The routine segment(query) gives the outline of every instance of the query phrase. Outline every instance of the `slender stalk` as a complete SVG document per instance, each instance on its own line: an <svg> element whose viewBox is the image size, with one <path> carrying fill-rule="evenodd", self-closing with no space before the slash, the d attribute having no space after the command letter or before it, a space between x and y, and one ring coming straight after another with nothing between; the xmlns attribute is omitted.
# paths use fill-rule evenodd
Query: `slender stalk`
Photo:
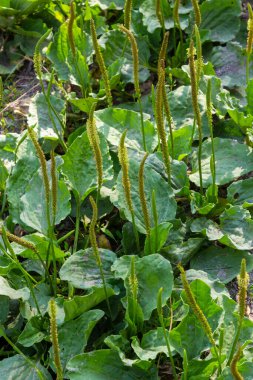
<svg viewBox="0 0 253 380"><path fill-rule="evenodd" d="M250 3L247 4L248 8L248 16L247 29L248 33L247 40L246 53L247 57L246 62L246 84L248 84L249 80L250 59L252 51L253 35L253 13L252 8Z"/></svg>
<svg viewBox="0 0 253 380"><path fill-rule="evenodd" d="M188 378L188 364L189 366L188 361L187 352L184 348L183 357L183 371L184 369L183 378L182 380L187 380Z"/></svg>
<svg viewBox="0 0 253 380"><path fill-rule="evenodd" d="M99 135L97 131L94 115L95 107L96 107L96 103L94 103L91 108L88 121L87 122L87 132L90 144L92 148L94 155L96 163L97 175L98 188L97 191L97 198L96 203L98 208L98 203L100 192L102 186L103 180L103 161L102 154L100 146L100 142Z"/></svg>
<svg viewBox="0 0 253 380"><path fill-rule="evenodd" d="M74 41L73 28L75 17L75 4L73 0L70 3L70 16L68 22L68 37L70 46L73 56L77 55L76 54L75 42Z"/></svg>
<svg viewBox="0 0 253 380"><path fill-rule="evenodd" d="M3 85L2 78L0 75L0 108L2 108L3 102L3 96L4 92L3 91Z"/></svg>
<svg viewBox="0 0 253 380"><path fill-rule="evenodd" d="M236 333L232 346L228 361L228 365L230 365L232 361L236 348L240 335L243 321L246 310L246 306L247 289L249 282L249 276L247 272L246 271L246 260L242 258L240 273L238 277L238 281L239 291L238 295L239 303L239 319Z"/></svg>
<svg viewBox="0 0 253 380"><path fill-rule="evenodd" d="M166 92L165 84L164 82L163 92L164 106L165 114L169 128L170 133L171 151L171 157L174 158L174 145L173 132L173 128L174 124L170 109L170 107L168 99Z"/></svg>
<svg viewBox="0 0 253 380"><path fill-rule="evenodd" d="M213 124L212 111L211 92L211 79L209 79L207 85L206 100L207 114L208 124L209 126L211 139L212 153L210 164L212 176L213 192L213 197L215 197L215 193L216 173L215 154L214 144L213 131Z"/></svg>
<svg viewBox="0 0 253 380"><path fill-rule="evenodd" d="M57 181L56 164L55 157L53 149L50 153L51 159L51 186L52 204L52 216L53 216L52 220L52 224L53 226L55 225L57 210L57 200L58 196L57 191Z"/></svg>
<svg viewBox="0 0 253 380"><path fill-rule="evenodd" d="M75 197L76 201L76 216L75 231L74 242L73 249L73 253L75 253L77 249L77 247L79 236L80 219L81 207L81 200L79 195L78 195Z"/></svg>
<svg viewBox="0 0 253 380"><path fill-rule="evenodd" d="M136 275L135 264L135 256L132 256L131 258L130 271L129 281L130 289L133 301L132 306L132 312L131 319L135 328L137 331L136 324L136 317L137 311L136 309L138 301L138 280ZM136 335L136 331L134 332Z"/></svg>
<svg viewBox="0 0 253 380"><path fill-rule="evenodd" d="M165 33L165 24L164 19L163 10L161 2L161 0L156 0L156 15L162 28L163 32L164 35Z"/></svg>
<svg viewBox="0 0 253 380"><path fill-rule="evenodd" d="M214 349L215 355L219 364L219 373L221 373L221 359L214 339L212 330L210 325L202 310L198 304L188 282L184 269L179 263L178 267L181 273L181 279L188 303L192 310L202 327L205 333Z"/></svg>
<svg viewBox="0 0 253 380"><path fill-rule="evenodd" d="M200 189L200 193L203 194L202 170L201 162L202 154L202 123L200 111L198 101L198 87L196 73L195 62L194 58L195 54L195 52L193 40L191 40L190 44L188 57L189 57L190 76L191 80L192 98L192 103L195 117L198 128L199 136L198 162L199 171Z"/></svg>
<svg viewBox="0 0 253 380"><path fill-rule="evenodd" d="M57 181L56 174L53 174L54 178L52 181L52 185L54 185L54 188L51 193L49 179L47 171L47 162L43 151L40 145L37 140L37 137L33 129L28 126L28 133L31 139L36 150L36 152L40 162L44 187L46 204L46 210L47 226L48 226L47 230L47 234L50 240L49 249L52 253L53 263L53 286L54 296L57 292L57 273L56 260L54 251L53 236L54 235L53 230L53 226L51 222L50 210L51 206L51 194L54 193L54 199L53 202L56 202L57 200L55 197L57 197L57 184L53 182ZM53 169L55 172L55 164L51 163L53 165ZM52 207L56 207L56 203L55 205ZM52 212L56 212L56 208L55 210ZM52 168L50 172L52 173Z"/></svg>
<svg viewBox="0 0 253 380"><path fill-rule="evenodd" d="M93 44L98 64L104 81L105 89L108 105L110 108L112 105L112 98L110 84L108 73L105 64L100 48L98 43L97 38L96 30L94 21L91 18L90 23L90 27Z"/></svg>
<svg viewBox="0 0 253 380"><path fill-rule="evenodd" d="M90 224L89 235L90 241L96 261L97 264L100 272L100 276L102 281L106 300L107 306L111 320L112 320L112 315L109 300L103 269L103 267L98 247L96 238L96 234L95 230L97 222L97 214L98 212L96 204L91 195L89 198L93 211L92 219Z"/></svg>
<svg viewBox="0 0 253 380"><path fill-rule="evenodd" d="M153 188L152 195L152 211L154 223L155 231L155 252L157 252L158 248L158 216L156 202L156 194L154 189Z"/></svg>
<svg viewBox="0 0 253 380"><path fill-rule="evenodd" d="M158 136L160 140L161 148L164 162L168 178L168 182L171 187L171 176L170 159L169 155L168 148L166 133L164 124L163 111L163 96L164 90L165 74L163 66L163 62L162 60L159 71L157 88L156 95L156 121L158 133Z"/></svg>
<svg viewBox="0 0 253 380"><path fill-rule="evenodd" d="M63 371L61 363L60 354L60 350L58 338L58 332L56 320L56 306L55 301L56 300L52 299L49 301L50 317L50 332L52 345L53 349L54 359L56 370L57 376L56 380L63 380Z"/></svg>
<svg viewBox="0 0 253 380"><path fill-rule="evenodd" d="M140 250L139 237L138 232L136 227L135 218L132 200L131 195L131 185L129 177L129 171L128 154L125 145L126 129L122 134L121 136L118 153L119 160L122 168L122 183L128 208L131 214L132 221L136 244L138 252Z"/></svg>
<svg viewBox="0 0 253 380"><path fill-rule="evenodd" d="M57 189L58 185L57 180L56 165L54 153L52 150L50 154L51 156L51 188L52 210L52 222L50 228L50 249L52 253L53 263L53 274L54 292L54 296L56 296L57 290L57 271L56 258L54 246L54 242L55 238L54 233L54 226L56 221L57 207L57 196L58 198Z"/></svg>
<svg viewBox="0 0 253 380"><path fill-rule="evenodd" d="M138 48L136 40L132 32L131 32L126 28L122 25L119 26L119 27L121 31L125 33L127 36L131 44L133 62L134 80L135 94L138 100L140 110L141 120L141 127L143 143L143 147L146 152L147 150L146 145L145 132L144 123L143 110L141 98L141 94L139 82L139 63Z"/></svg>
<svg viewBox="0 0 253 380"><path fill-rule="evenodd" d="M180 41L181 61L183 61L183 35L180 22L179 13L180 0L175 0L173 10L174 30L177 27L179 30L180 37Z"/></svg>
<svg viewBox="0 0 253 380"><path fill-rule="evenodd" d="M64 241L69 238L69 237L75 233L75 229L74 229L70 231L63 236L57 240L57 244L59 245Z"/></svg>
<svg viewBox="0 0 253 380"><path fill-rule="evenodd" d="M147 238L149 242L149 255L151 252L151 244L150 235L151 227L150 218L148 210L145 192L144 177L144 168L145 162L148 156L148 153L146 153L143 158L140 165L139 172L139 193L142 210L147 236Z"/></svg>
<svg viewBox="0 0 253 380"><path fill-rule="evenodd" d="M162 304L162 296L163 288L160 288L158 292L157 301L157 310L160 323L162 327L163 333L165 340L171 364L173 378L177 380L178 378L176 371L174 360L172 354L170 345L167 333L164 322Z"/></svg>

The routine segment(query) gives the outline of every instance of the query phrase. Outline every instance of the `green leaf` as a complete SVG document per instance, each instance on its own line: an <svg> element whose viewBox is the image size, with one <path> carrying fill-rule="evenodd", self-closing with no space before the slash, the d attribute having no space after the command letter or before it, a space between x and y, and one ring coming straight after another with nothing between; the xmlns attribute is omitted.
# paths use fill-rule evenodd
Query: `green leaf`
<svg viewBox="0 0 253 380"><path fill-rule="evenodd" d="M23 58L19 51L18 50L18 45L20 44L13 42L15 41L10 41L6 43L5 44L5 49L0 51L0 75L6 75L14 73L23 63ZM2 30L2 25L7 28L8 24L5 18L0 17L0 22L1 28ZM0 14L2 13L0 7ZM8 16L8 20L10 19Z"/></svg>
<svg viewBox="0 0 253 380"><path fill-rule="evenodd" d="M117 352L113 350L98 350L76 356L69 361L67 365L69 380L83 380L85 376L90 380L109 380L107 379L115 380L119 379L124 380L158 380L157 370L153 368L152 370L148 372L134 366L130 367L123 364Z"/></svg>
<svg viewBox="0 0 253 380"><path fill-rule="evenodd" d="M93 151L90 145L86 130L82 135L77 137L68 149L66 153L63 157L64 162L60 168L62 172L67 178L74 192L76 192L80 198L84 199L97 185L96 164ZM109 150L105 139L103 135L99 133L100 141L100 147L103 159L103 180L106 181L112 179L113 175L112 168L112 162L109 154Z"/></svg>
<svg viewBox="0 0 253 380"><path fill-rule="evenodd" d="M19 147L17 154L17 161L7 181L6 187L6 191L9 203L9 211L14 223L18 223L22 225L22 221L20 219L20 214L22 210L22 204L20 203L20 199L25 192L26 191L26 187L36 171L39 167L39 161L32 143L29 139L25 139L23 143Z"/></svg>
<svg viewBox="0 0 253 380"><path fill-rule="evenodd" d="M250 79L247 86L246 91L247 101L248 105L247 103L247 108L249 112L249 113L253 115L253 79Z"/></svg>
<svg viewBox="0 0 253 380"><path fill-rule="evenodd" d="M174 90L169 92L168 97L170 105L171 113L173 118L174 124L175 129L177 130L184 127L185 135L182 131L182 135L187 141L189 135L192 130L194 122L194 113L192 105L191 90L191 86L180 86ZM203 136L209 136L210 132L209 131L206 114L206 104L205 95L200 91L198 98L201 116L202 118ZM197 128L195 130L194 139L198 140L198 133ZM175 134L176 138L179 134L179 132ZM185 149L188 149L186 145ZM188 128L187 130L186 125Z"/></svg>
<svg viewBox="0 0 253 380"><path fill-rule="evenodd" d="M8 296L2 296L1 294L0 299L0 311L1 309L0 318L0 324L5 323L8 317L9 312L10 300ZM0 329L1 330L1 326ZM1 332L0 333L1 335Z"/></svg>
<svg viewBox="0 0 253 380"><path fill-rule="evenodd" d="M236 86L240 87L246 85L246 69L245 71L246 60L245 51L238 42L230 42L223 46L215 46L212 51L212 54L210 58L208 57L212 62L214 66L217 76L222 79L222 85L231 88ZM252 75L252 66L250 72L250 78Z"/></svg>
<svg viewBox="0 0 253 380"><path fill-rule="evenodd" d="M87 113L88 115L90 111L92 105L98 101L98 100L99 99L90 97L84 98L70 98L69 96L68 101L71 103L76 107L82 111Z"/></svg>
<svg viewBox="0 0 253 380"><path fill-rule="evenodd" d="M6 133L1 135L0 136L0 153L1 165L4 165L6 169L7 169L9 173L11 169L15 163L15 151L17 142L19 135L15 133Z"/></svg>
<svg viewBox="0 0 253 380"><path fill-rule="evenodd" d="M191 268L197 270L202 270L206 272L211 275L214 279L218 279L222 282L226 284L233 280L239 273L242 259L245 258L247 262L247 271L250 272L253 268L253 259L252 255L248 252L243 251L239 251L229 248L222 248L218 246L216 247L212 246L202 251L200 250L194 257L191 261Z"/></svg>
<svg viewBox="0 0 253 380"><path fill-rule="evenodd" d="M156 12L156 1L154 0L145 0L141 2L141 5L139 9L141 14L143 15L143 24L146 26L149 33L153 33L156 29L161 28L161 25L157 17ZM165 29L169 29L174 27L174 22L171 18L172 14L170 7L167 1L162 0L161 2L161 6L163 10L164 19L165 23Z"/></svg>
<svg viewBox="0 0 253 380"><path fill-rule="evenodd" d="M218 367L218 363L216 358L206 359L205 360L201 359L194 359L188 362L188 375L189 380L210 380L211 376L213 375L215 371Z"/></svg>
<svg viewBox="0 0 253 380"><path fill-rule="evenodd" d="M71 299L68 299L64 300L64 305L63 303L65 315L65 321L71 320L77 317L83 313L91 309L96 306L102 302L106 299L104 289L102 288L93 288L91 292L89 294L82 296L75 296ZM109 297L115 294L113 290L113 289L108 287L107 289L107 293L108 297Z"/></svg>
<svg viewBox="0 0 253 380"><path fill-rule="evenodd" d="M107 0L90 0L89 3L91 7L97 5L103 10L111 9L115 9L120 10L124 8L124 0L113 0L115 1Z"/></svg>
<svg viewBox="0 0 253 380"><path fill-rule="evenodd" d="M155 191L158 220L159 224L170 221L175 217L177 205L171 188L165 179L155 170L157 168L150 166L155 164L151 157L148 157L145 165L144 172L145 194L151 222L151 226L154 226L154 223L152 211L152 192ZM145 225L142 210L139 193L139 180L138 175L141 156L136 153L133 158L129 158L129 177L131 185L131 194L135 218L136 226L141 233L146 233ZM124 211L126 218L130 221L132 221L132 217L126 202L124 190L122 182L122 171L119 172L116 184L116 189L111 198L112 203L118 208Z"/></svg>
<svg viewBox="0 0 253 380"><path fill-rule="evenodd" d="M81 289L90 289L93 287L102 287L103 285L101 277L99 268L96 261L92 247L87 249L78 251L67 259L63 265L60 270L60 276L61 280L67 281L75 287ZM99 252L102 262L104 276L106 281L112 278L112 274L110 269L112 265L116 258L115 253L106 249L101 249L100 247Z"/></svg>
<svg viewBox="0 0 253 380"><path fill-rule="evenodd" d="M47 208L44 184L41 167L34 174L26 188L26 192L20 199L22 210L20 217L24 225L26 225L46 235L48 234L47 212ZM59 174L56 170L56 175L58 179L57 184L57 204L55 222L56 226L58 224L70 214L70 193L64 181L59 179ZM51 161L47 163L47 171L51 188L51 176L50 172L51 166ZM61 157L56 157L56 169L62 162ZM50 205L50 219L52 224L53 217L52 202Z"/></svg>
<svg viewBox="0 0 253 380"><path fill-rule="evenodd" d="M162 327L159 327L155 330L151 330L145 334L144 334L140 344L136 336L132 338L132 347L137 356L142 360L155 360L158 354L163 353L168 356L168 350L165 339ZM169 333L170 332L166 331L167 337L169 340ZM172 353L173 351L173 347L171 347Z"/></svg>
<svg viewBox="0 0 253 380"><path fill-rule="evenodd" d="M48 304L51 298L52 298L52 294L50 288L47 284L44 283L40 283L34 287L34 292L40 311L43 317L48 311ZM31 295L29 301L29 308L26 308L23 312L23 314L26 319L30 319L32 317L37 315L38 313L34 300L34 299Z"/></svg>
<svg viewBox="0 0 253 380"><path fill-rule="evenodd" d="M241 180L231 184L227 189L227 198L228 202L234 205L240 205L245 208L248 208L253 206L253 196L252 192L253 180L252 178L247 178L249 179Z"/></svg>
<svg viewBox="0 0 253 380"><path fill-rule="evenodd" d="M222 1L216 0L205 0L200 6L201 15L202 17L201 28L208 31L207 35L205 36L205 40L218 41L216 42L225 43L232 40L236 35L239 30L240 26L241 3L240 0L226 0Z"/></svg>
<svg viewBox="0 0 253 380"><path fill-rule="evenodd" d="M197 251L198 251L205 239L203 238L191 238L186 241L182 241L172 244L166 245L166 246L162 248L161 252L165 258L167 258L174 265L176 265L180 263L185 266Z"/></svg>
<svg viewBox="0 0 253 380"><path fill-rule="evenodd" d="M23 301L28 300L30 296L30 292L28 288L27 287L20 289L17 290L11 287L8 282L4 277L0 276L0 295L2 296L6 296L13 300L18 299L22 299Z"/></svg>
<svg viewBox="0 0 253 380"><path fill-rule="evenodd" d="M73 25L73 36L76 49L76 54L74 58L69 42L68 31L68 22L61 25L55 36L55 40L49 46L47 50L47 55L55 67L57 74L61 80L68 80L73 83L85 88L88 84L89 78L88 63L91 63L92 46L90 37L82 30L77 25L75 21Z"/></svg>
<svg viewBox="0 0 253 380"><path fill-rule="evenodd" d="M187 270L187 278L189 282L191 282L197 279L202 280L205 284L209 286L211 290L211 296L213 299L217 299L221 304L222 302L223 296L229 297L229 293L225 285L217 279L214 280L209 274L201 270L198 270L191 269ZM230 299L233 303L234 301Z"/></svg>
<svg viewBox="0 0 253 380"><path fill-rule="evenodd" d="M173 274L170 262L158 254L153 254L142 258L135 257L135 270L138 283L138 302L142 309L145 321L149 319L152 312L156 307L157 299L157 294L160 288L164 287L162 304L164 305L170 296L172 291L173 283ZM122 256L113 264L112 269L115 273L115 278L121 278L124 280L125 288L129 290L129 280L131 256Z"/></svg>
<svg viewBox="0 0 253 380"><path fill-rule="evenodd" d="M214 138L214 145L216 169L216 185L224 185L243 175L248 173L253 170L253 154L252 149L244 144L239 144L236 140L228 139ZM201 159L202 170L203 186L207 187L212 184L212 179L210 166L211 150L211 140L210 139L203 141L202 148L202 161ZM192 164L192 173L189 178L193 182L199 186L199 178L198 165L197 150L193 154L191 162Z"/></svg>
<svg viewBox="0 0 253 380"><path fill-rule="evenodd" d="M100 310L91 310L84 313L76 319L66 322L58 328L58 337L60 349L60 356L62 365L64 371L68 361L74 356L82 353L86 346L90 335L97 322L104 316L104 312Z"/></svg>
<svg viewBox="0 0 253 380"><path fill-rule="evenodd" d="M2 0L1 3L1 9L3 7L10 8L10 0Z"/></svg>
<svg viewBox="0 0 253 380"><path fill-rule="evenodd" d="M170 334L171 345L176 349L179 354L183 357L183 350L186 350L188 355L188 359L192 359L200 355L201 351L209 349L211 345L202 327L190 308L187 316L183 318L179 325L172 330ZM211 296L211 289L206 283L201 280L196 280L189 284L198 304L204 313L213 331L218 327L220 318L222 311L222 307L218 306L213 300ZM183 290L182 296L185 303L187 303L185 292Z"/></svg>
<svg viewBox="0 0 253 380"><path fill-rule="evenodd" d="M31 127L36 125L35 130L37 134L39 139L42 138L52 140L57 140L58 138L56 130L61 137L63 133L62 128L60 123L54 112L55 111L62 122L63 122L65 115L65 101L58 97L53 95L50 96L50 102L53 108L53 109L48 105L45 97L42 93L38 93L32 100L29 108L28 125Z"/></svg>
<svg viewBox="0 0 253 380"><path fill-rule="evenodd" d="M167 239L170 230L173 226L171 223L167 222L159 224L156 231L155 227L152 228L150 233L150 237L148 236L146 237L144 249L144 254L146 255L154 253L159 252L165 243Z"/></svg>
<svg viewBox="0 0 253 380"><path fill-rule="evenodd" d="M52 380L52 378L48 371L38 362L31 361L30 364L22 355L15 355L0 361L0 371L2 380L16 379L23 380L41 380L41 375L38 374L38 368L43 375L45 380Z"/></svg>
<svg viewBox="0 0 253 380"><path fill-rule="evenodd" d="M117 352L123 362L124 363L128 365L131 362L131 359L127 359L126 356L131 350L130 342L124 336L120 335L111 335L107 337L106 337L104 341L105 344L111 349ZM132 361L133 363L135 360Z"/></svg>
<svg viewBox="0 0 253 380"><path fill-rule="evenodd" d="M191 153L192 149L191 150L192 136L192 131L193 127L190 125L186 125L177 130L174 130L173 132L174 156L174 158L179 160L179 161ZM171 153L172 148L171 143L171 139L168 140L169 146L169 150Z"/></svg>
<svg viewBox="0 0 253 380"><path fill-rule="evenodd" d="M4 190L5 189L6 181L8 177L8 172L1 159L0 160L0 191Z"/></svg>
<svg viewBox="0 0 253 380"><path fill-rule="evenodd" d="M191 201L190 206L191 204L191 210L192 214L195 214L197 212L202 215L206 215L207 214L214 208L215 204L213 203L209 203L208 199L204 196L197 192L193 191L191 191Z"/></svg>
<svg viewBox="0 0 253 380"><path fill-rule="evenodd" d="M47 335L47 332L42 328L44 327L40 316L33 316L27 323L24 329L21 334L20 334L17 342L25 347L30 347L37 343L41 342Z"/></svg>
<svg viewBox="0 0 253 380"><path fill-rule="evenodd" d="M127 129L127 135L125 141L126 146L138 150L144 150L141 132L141 117L139 113L130 110L117 108L107 108L95 112L96 124L98 129L106 138L109 144L114 147L118 147L121 135ZM144 123L145 135L146 143L148 151L153 151L157 143L156 132L152 122L151 124L148 114L144 114Z"/></svg>
<svg viewBox="0 0 253 380"><path fill-rule="evenodd" d="M220 225L219 225L211 220L207 220L206 218L201 218L197 219L191 224L191 228L192 232L201 232L208 237L209 241L218 240L223 244L236 249L241 250L247 250L252 249L253 245L252 235L253 231L253 222L250 214L248 210L246 210L239 206L232 206L223 212L220 217Z"/></svg>
<svg viewBox="0 0 253 380"><path fill-rule="evenodd" d="M31 13L37 8L37 11L41 10L46 4L50 2L50 0L26 0L21 3L20 2L19 0L11 0L11 8L19 12L23 15L27 15Z"/></svg>
<svg viewBox="0 0 253 380"><path fill-rule="evenodd" d="M234 248L242 250L245 249L253 249L253 220L251 219L251 215L249 211L241 208L240 206L234 206L226 209L220 217L220 226L223 233L224 237L220 239L221 243L225 244Z"/></svg>

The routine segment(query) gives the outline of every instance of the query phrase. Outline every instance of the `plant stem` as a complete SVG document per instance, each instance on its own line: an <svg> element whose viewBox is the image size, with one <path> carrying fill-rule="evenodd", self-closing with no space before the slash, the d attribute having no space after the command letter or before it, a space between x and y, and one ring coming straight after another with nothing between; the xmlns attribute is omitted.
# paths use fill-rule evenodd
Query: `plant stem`
<svg viewBox="0 0 253 380"><path fill-rule="evenodd" d="M169 356L171 364L173 377L175 380L179 379L178 378L176 371L174 360L172 354L168 337L164 322L162 306L162 296L163 288L160 288L157 298L157 310L159 318L160 323L162 327L163 333L165 340Z"/></svg>
<svg viewBox="0 0 253 380"><path fill-rule="evenodd" d="M246 260L242 258L240 274L238 277L239 293L238 291L239 305L239 320L236 334L233 343L231 351L229 357L227 366L228 365L230 365L234 355L236 348L240 335L244 317L246 309L246 305L247 289L249 281L249 277L247 272L246 271Z"/></svg>
<svg viewBox="0 0 253 380"><path fill-rule="evenodd" d="M214 198L215 196L215 191L216 173L215 154L214 146L213 129L212 109L211 94L211 79L208 80L207 88L206 97L207 117L210 131L211 141L212 151L212 155L210 164L212 176L212 181L213 185L212 194Z"/></svg>
<svg viewBox="0 0 253 380"><path fill-rule="evenodd" d="M143 114L143 107L140 93L137 98L138 98L139 107L141 119L141 129L142 133L143 147L145 152L147 151L145 135L144 117Z"/></svg>
<svg viewBox="0 0 253 380"><path fill-rule="evenodd" d="M195 119L198 127L199 137L198 161L199 176L200 186L200 193L203 194L202 168L201 162L202 156L202 123L200 111L198 103L198 87L196 71L195 64L194 55L195 55L194 51L194 47L193 40L191 40L188 54L189 60L190 76L191 80L192 98L192 102L194 113Z"/></svg>
<svg viewBox="0 0 253 380"><path fill-rule="evenodd" d="M75 231L74 242L73 249L73 253L75 253L77 249L78 240L79 236L80 218L81 205L80 196L78 195L75 197L76 201L76 216Z"/></svg>
<svg viewBox="0 0 253 380"><path fill-rule="evenodd" d="M248 84L249 80L249 76L250 60L250 55L252 55L247 53L246 56L246 87Z"/></svg>
<svg viewBox="0 0 253 380"><path fill-rule="evenodd" d="M138 253L140 250L139 235L137 229L135 219L134 211L131 211L132 223L135 237L137 249Z"/></svg>
<svg viewBox="0 0 253 380"><path fill-rule="evenodd" d="M152 210L154 223L155 229L155 252L157 252L158 248L158 216L156 204L156 197L155 190L153 190L152 193Z"/></svg>
<svg viewBox="0 0 253 380"><path fill-rule="evenodd" d="M68 238L75 233L75 229L73 230L72 230L67 233L63 236L57 240L57 244L59 245Z"/></svg>
<svg viewBox="0 0 253 380"><path fill-rule="evenodd" d="M105 295L107 306L109 313L111 321L112 321L112 315L109 300L103 269L102 261L100 255L97 243L95 229L97 221L97 215L98 211L94 200L90 195L89 199L93 210L93 214L92 219L90 224L89 235L91 244L96 261L97 265L99 269Z"/></svg>
<svg viewBox="0 0 253 380"><path fill-rule="evenodd" d="M171 115L169 102L167 97L165 85L164 83L163 93L164 103L164 108L167 121L169 128L170 133L171 149L171 154L172 160L174 157L174 146L173 131L172 127L173 123L172 115Z"/></svg>

